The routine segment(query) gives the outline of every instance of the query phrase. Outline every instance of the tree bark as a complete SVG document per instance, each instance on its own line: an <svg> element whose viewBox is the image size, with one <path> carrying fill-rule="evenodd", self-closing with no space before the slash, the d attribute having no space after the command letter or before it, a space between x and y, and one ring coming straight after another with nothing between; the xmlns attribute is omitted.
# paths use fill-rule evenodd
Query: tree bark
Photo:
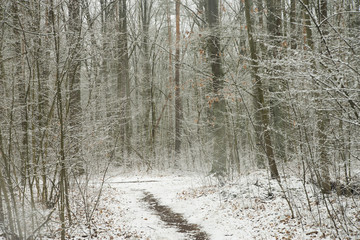
<svg viewBox="0 0 360 240"><path fill-rule="evenodd" d="M0 52L0 126L1 126L5 111L4 109L5 103L4 101L6 96L6 80L5 82L6 74L4 64L3 54L4 32L5 31L4 26L5 25L4 21L4 17L3 13L4 13L3 5L0 5Z"/></svg>
<svg viewBox="0 0 360 240"><path fill-rule="evenodd" d="M313 40L312 37L312 31L310 27L311 27L311 21L309 13L307 10L305 10L303 11L304 17L304 30L305 34L304 39L304 43L313 50L314 46ZM310 7L309 0L303 0L304 5L309 9L310 12Z"/></svg>
<svg viewBox="0 0 360 240"><path fill-rule="evenodd" d="M291 0L290 5L290 42L291 40L290 45L291 49L295 49L297 48L296 33L297 26L296 25L296 0Z"/></svg>

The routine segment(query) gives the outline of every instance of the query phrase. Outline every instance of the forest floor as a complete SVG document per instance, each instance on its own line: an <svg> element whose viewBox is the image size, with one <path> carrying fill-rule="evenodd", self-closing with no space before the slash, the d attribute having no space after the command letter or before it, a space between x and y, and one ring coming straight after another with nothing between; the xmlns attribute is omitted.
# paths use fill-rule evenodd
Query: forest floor
<svg viewBox="0 0 360 240"><path fill-rule="evenodd" d="M238 177L221 187L217 186L215 178L199 174L189 173L158 173L146 174L142 173L122 174L112 171L107 178L102 190L102 196L96 209L92 215L90 223L75 225L67 233L69 239L147 239L151 240L202 239L212 239L216 240L237 239L334 239L340 236L343 239L360 239L360 229L359 196L346 197L333 194L328 195L326 202L321 200L322 194L311 184L305 184L308 194L307 199L301 178L288 178L282 181L285 192L281 190L279 184L274 180L269 180L266 171L258 171ZM328 207L339 213L334 221L328 216ZM292 205L293 219L288 202ZM81 210L76 214L81 215Z"/></svg>
<svg viewBox="0 0 360 240"><path fill-rule="evenodd" d="M119 239L146 240L167 240L192 239L196 240L287 239L360 239L360 189L356 190L355 194L347 196L333 192L329 194L322 194L318 187L307 179L302 178L301 169L291 172L292 177L281 176L281 185L275 180L271 180L265 170L258 170L242 174L227 181L225 185L220 186L214 177L192 172L139 172L125 173L121 169L113 168L105 175L93 176L89 179L76 179L69 195L71 210L71 223L66 223L66 239L98 239L115 240ZM60 239L61 227L57 205L50 209L46 208L37 208L37 214L42 213L36 226L42 226L33 239L47 240L52 239ZM360 171L352 176L358 180ZM0 233L0 239L4 239L4 234ZM33 213L29 215L34 219Z"/></svg>

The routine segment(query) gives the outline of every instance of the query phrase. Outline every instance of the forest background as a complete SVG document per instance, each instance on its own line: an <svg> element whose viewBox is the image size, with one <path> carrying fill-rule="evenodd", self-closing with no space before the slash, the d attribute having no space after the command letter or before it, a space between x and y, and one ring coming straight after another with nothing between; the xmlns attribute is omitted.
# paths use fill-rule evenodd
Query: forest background
<svg viewBox="0 0 360 240"><path fill-rule="evenodd" d="M68 197L70 189L77 188L85 192L92 174L105 173L109 166L120 166L130 171L134 169L145 171L169 169L203 171L216 177L220 186L240 174L256 169L268 169L270 179L275 179L281 187L285 176L295 176L317 186L324 197L333 191L341 195L359 194L359 170L360 55L360 0L237 0L67 0L0 0L0 222L3 232L22 238L37 235L47 219L30 214L28 209L37 210L42 205L51 209L57 205L63 239L66 227L71 221L71 208ZM87 184L79 184L80 179Z"/></svg>

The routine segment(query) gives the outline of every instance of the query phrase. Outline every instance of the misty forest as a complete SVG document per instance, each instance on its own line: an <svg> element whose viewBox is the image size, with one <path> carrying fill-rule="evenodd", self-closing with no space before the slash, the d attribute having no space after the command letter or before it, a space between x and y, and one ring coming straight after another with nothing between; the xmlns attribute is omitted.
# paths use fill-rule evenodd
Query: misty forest
<svg viewBox="0 0 360 240"><path fill-rule="evenodd" d="M296 239L359 239L360 233L360 0L0 0L0 239ZM161 214L171 215L177 224L173 224Z"/></svg>

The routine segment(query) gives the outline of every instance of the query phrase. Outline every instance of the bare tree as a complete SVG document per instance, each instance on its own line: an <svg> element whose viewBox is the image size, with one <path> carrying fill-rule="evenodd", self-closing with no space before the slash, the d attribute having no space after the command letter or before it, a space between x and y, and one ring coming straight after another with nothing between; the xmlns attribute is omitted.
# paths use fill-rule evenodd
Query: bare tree
<svg viewBox="0 0 360 240"><path fill-rule="evenodd" d="M68 32L69 50L68 75L67 75L69 83L69 112L70 134L72 147L72 151L73 164L75 164L75 171L79 174L84 173L84 168L81 157L81 141L82 117L81 94L80 77L80 72L81 62L80 58L81 42L81 24L82 26L80 11L80 1L75 0L71 0L68 5L69 13L68 28L69 34Z"/></svg>
<svg viewBox="0 0 360 240"><path fill-rule="evenodd" d="M269 43L270 45L269 54L270 62L274 63L268 70L270 77L269 91L270 89L271 97L270 102L271 114L273 122L274 131L273 138L274 140L275 154L280 160L286 160L285 141L284 133L286 129L286 125L284 121L285 111L285 106L283 103L284 95L283 93L286 85L284 81L280 76L281 68L280 64L277 60L281 59L280 53L282 48L281 44L282 40L282 20L281 1L273 0L266 0L268 13L267 16L267 28L269 36Z"/></svg>
<svg viewBox="0 0 360 240"><path fill-rule="evenodd" d="M175 55L175 79L174 77L175 83L175 151L177 155L175 161L175 167L177 167L178 163L177 164L178 160L181 150L181 142L182 122L181 124L182 118L182 109L181 94L180 71L180 65L181 67L180 60L180 0L176 0L175 4L176 6L176 11L175 9L176 15L176 32Z"/></svg>
<svg viewBox="0 0 360 240"><path fill-rule="evenodd" d="M149 30L150 24L151 14L153 3L151 0L145 0L140 2L140 16L142 27L142 45L141 43L143 58L143 83L142 81L143 89L143 93L144 115L143 119L144 127L144 136L145 144L144 149L146 154L155 155L154 144L155 138L154 134L155 129L151 126L154 118L155 112L155 106L153 100L153 95L154 91L153 86L153 82L151 69L150 48Z"/></svg>
<svg viewBox="0 0 360 240"><path fill-rule="evenodd" d="M220 42L219 15L219 4L217 0L207 0L208 17L208 22L210 30L210 35L208 38L208 49L212 74L213 92L213 97L210 101L212 102L213 119L211 119L213 126L212 133L213 131L213 142L214 158L211 172L220 177L224 177L226 173L227 152L226 131L226 102L222 92L224 84L222 64L222 54Z"/></svg>
<svg viewBox="0 0 360 240"><path fill-rule="evenodd" d="M328 131L330 124L329 113L326 109L326 106L323 100L322 94L317 96L318 101L317 118L318 116L317 123L317 128L319 141L318 142L319 159L321 176L321 188L324 193L330 193L331 189L330 177L329 170L329 162L328 151L329 147L328 138ZM328 32L327 27L327 0L320 0L319 18L319 22L325 21L323 27L322 45L326 44L325 38ZM322 49L326 49L326 46L323 46Z"/></svg>
<svg viewBox="0 0 360 240"><path fill-rule="evenodd" d="M118 48L118 65L117 82L119 105L119 123L120 133L119 131L122 146L121 152L123 155L125 148L128 154L132 153L131 152L131 138L130 103L130 90L129 67L128 40L127 19L127 5L126 0L122 0L118 2L119 15L119 19Z"/></svg>
<svg viewBox="0 0 360 240"><path fill-rule="evenodd" d="M273 149L273 147L269 130L269 111L266 105L264 100L263 85L261 79L258 74L258 60L257 53L254 36L253 35L253 31L250 13L250 0L245 0L245 9L247 28L251 59L251 63L253 70L252 76L255 80L254 91L254 96L256 100L257 104L255 104L255 111L261 111L261 122L263 127L263 132L256 132L256 134L264 136L264 143L263 148L266 154L271 175L271 178L275 178L279 179L279 175L276 164Z"/></svg>

